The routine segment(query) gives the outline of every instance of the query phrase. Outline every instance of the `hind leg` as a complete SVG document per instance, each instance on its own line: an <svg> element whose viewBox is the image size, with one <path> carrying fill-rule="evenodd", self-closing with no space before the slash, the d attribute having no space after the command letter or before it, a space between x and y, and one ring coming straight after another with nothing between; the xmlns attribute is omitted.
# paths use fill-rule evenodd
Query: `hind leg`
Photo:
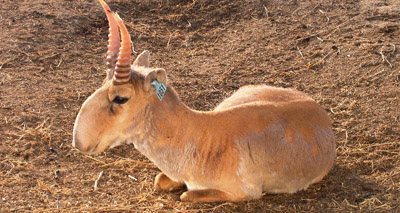
<svg viewBox="0 0 400 213"><path fill-rule="evenodd" d="M238 201L247 200L246 198L240 197L235 197L228 194L224 192L214 189L203 189L201 190L190 190L186 192L183 193L180 197L181 201L198 202L210 202L229 201Z"/></svg>
<svg viewBox="0 0 400 213"><path fill-rule="evenodd" d="M186 185L182 182L176 182L172 180L163 173L161 172L156 176L154 186L158 191L172 191L181 189Z"/></svg>

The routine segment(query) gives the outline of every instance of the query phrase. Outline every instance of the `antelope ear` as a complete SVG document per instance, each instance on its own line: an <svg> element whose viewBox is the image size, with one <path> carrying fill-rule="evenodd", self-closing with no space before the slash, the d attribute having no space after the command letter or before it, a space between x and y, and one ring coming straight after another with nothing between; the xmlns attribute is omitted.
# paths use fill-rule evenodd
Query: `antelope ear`
<svg viewBox="0 0 400 213"><path fill-rule="evenodd" d="M144 50L141 54L138 55L133 64L135 66L139 66L146 67L146 68L150 67L150 52L148 50Z"/></svg>
<svg viewBox="0 0 400 213"><path fill-rule="evenodd" d="M145 79L144 86L145 91L152 93L156 93L156 89L155 88L152 84L154 80L157 80L158 83L163 83L166 87L167 83L167 79L166 72L164 69L160 68L155 68L151 70L145 75Z"/></svg>

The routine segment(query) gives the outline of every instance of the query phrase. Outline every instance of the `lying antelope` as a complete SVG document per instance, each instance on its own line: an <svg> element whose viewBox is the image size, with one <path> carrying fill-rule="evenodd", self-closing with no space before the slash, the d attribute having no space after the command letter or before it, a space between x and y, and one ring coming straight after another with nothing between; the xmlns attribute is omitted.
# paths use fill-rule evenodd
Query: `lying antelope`
<svg viewBox="0 0 400 213"><path fill-rule="evenodd" d="M131 43L128 31L120 17L112 12L104 0L99 0L105 10L110 26L109 43L107 55L107 76L102 86L85 101L76 119L73 136L73 145L83 152L98 153L109 147L114 147L123 143L133 143L136 148L158 166L162 172L155 179L155 189L171 191L186 186L188 190L180 196L182 201L204 202L221 201L239 201L260 198L263 192L276 193L293 193L321 180L332 167L335 156L335 143L330 119L322 108L308 96L296 90L262 86L249 86L243 87L216 107L213 111L205 112L192 110L181 101L172 86L168 84L165 70L160 68L150 68L149 51L142 52L131 66Z"/></svg>

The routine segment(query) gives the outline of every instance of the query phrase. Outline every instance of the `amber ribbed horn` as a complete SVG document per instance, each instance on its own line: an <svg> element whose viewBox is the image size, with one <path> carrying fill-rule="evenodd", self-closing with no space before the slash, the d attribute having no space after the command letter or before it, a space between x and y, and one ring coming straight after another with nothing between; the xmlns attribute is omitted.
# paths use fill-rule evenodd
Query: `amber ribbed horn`
<svg viewBox="0 0 400 213"><path fill-rule="evenodd" d="M120 44L120 37L119 32L118 25L115 19L112 14L112 12L110 8L103 0L99 0L106 14L109 24L109 33L108 37L109 37L108 43L107 60L107 67L110 69L114 69L116 64L119 52Z"/></svg>
<svg viewBox="0 0 400 213"><path fill-rule="evenodd" d="M114 82L117 83L124 83L130 80L131 55L132 49L130 37L129 33L123 21L119 16L118 14L112 13L115 20L116 20L120 30L121 36L121 45L118 60L115 71L114 76Z"/></svg>

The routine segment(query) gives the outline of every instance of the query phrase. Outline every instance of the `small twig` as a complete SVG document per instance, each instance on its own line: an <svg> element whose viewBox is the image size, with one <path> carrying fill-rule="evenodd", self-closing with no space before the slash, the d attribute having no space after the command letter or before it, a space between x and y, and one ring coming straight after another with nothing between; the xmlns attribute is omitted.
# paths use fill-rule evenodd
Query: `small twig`
<svg viewBox="0 0 400 213"><path fill-rule="evenodd" d="M90 159L94 160L103 164L104 165L106 165L106 163L100 160L99 160L87 155L83 155L86 157Z"/></svg>
<svg viewBox="0 0 400 213"><path fill-rule="evenodd" d="M266 6L264 4L263 6L265 10L266 16L268 19L269 17L268 10Z"/></svg>
<svg viewBox="0 0 400 213"><path fill-rule="evenodd" d="M321 12L326 18L328 23L330 21L329 17L325 14L325 12L320 9L319 10L320 14Z"/></svg>
<svg viewBox="0 0 400 213"><path fill-rule="evenodd" d="M0 70L4 67L3 66L7 64L16 59L17 58L11 58L1 63Z"/></svg>
<svg viewBox="0 0 400 213"><path fill-rule="evenodd" d="M332 54L335 53L333 52L335 51L331 52L327 54L320 60L316 63L311 65L309 68L310 70L313 66L314 67L320 64L328 57Z"/></svg>
<svg viewBox="0 0 400 213"><path fill-rule="evenodd" d="M299 53L303 60L305 60L305 59L301 51L298 46L296 46L298 51L299 51Z"/></svg>
<svg viewBox="0 0 400 213"><path fill-rule="evenodd" d="M28 54L24 52L19 49L17 49L16 52L20 53L26 56L28 60L32 63L33 63L33 62L30 57L30 55L28 55Z"/></svg>
<svg viewBox="0 0 400 213"><path fill-rule="evenodd" d="M386 61L392 69L393 66L392 65L388 60L383 53L383 46L382 46L379 53L380 53L380 54L382 58L382 63L384 63Z"/></svg>
<svg viewBox="0 0 400 213"><path fill-rule="evenodd" d="M137 178L133 177L135 176L129 175L128 176L129 178L135 181L137 181Z"/></svg>
<svg viewBox="0 0 400 213"><path fill-rule="evenodd" d="M56 67L59 68L57 67L61 67L60 66L63 61L62 57L60 60L60 61Z"/></svg>
<svg viewBox="0 0 400 213"><path fill-rule="evenodd" d="M395 53L396 49L396 48L395 44L389 44L394 47L393 48L392 54Z"/></svg>
<svg viewBox="0 0 400 213"><path fill-rule="evenodd" d="M11 173L15 166L12 162L13 161L8 160L10 163L12 167L5 175L7 176Z"/></svg>
<svg viewBox="0 0 400 213"><path fill-rule="evenodd" d="M102 176L104 171L101 171L99 175L94 184L94 191L96 191L98 187L98 182Z"/></svg>
<svg viewBox="0 0 400 213"><path fill-rule="evenodd" d="M36 127L35 126L35 130L42 129L43 127L49 119L50 118L46 118L43 122Z"/></svg>
<svg viewBox="0 0 400 213"><path fill-rule="evenodd" d="M169 47L172 37L174 37L174 36L178 31L179 30L175 30L175 31L171 33L168 29L169 34L170 32L169 38L167 44L167 49Z"/></svg>
<svg viewBox="0 0 400 213"><path fill-rule="evenodd" d="M298 13L296 12L300 10L300 7L298 8L291 13L291 15L292 17L294 13Z"/></svg>
<svg viewBox="0 0 400 213"><path fill-rule="evenodd" d="M189 35L185 35L185 46L188 47L189 45Z"/></svg>
<svg viewBox="0 0 400 213"><path fill-rule="evenodd" d="M167 44L167 49L169 47L172 36L172 33L169 37Z"/></svg>
<svg viewBox="0 0 400 213"><path fill-rule="evenodd" d="M343 26L347 24L354 19L360 16L357 16L359 15L355 16L349 19L338 25L334 28L329 30L330 31L326 30L326 31L318 34L322 35L325 35L325 37L329 37Z"/></svg>

